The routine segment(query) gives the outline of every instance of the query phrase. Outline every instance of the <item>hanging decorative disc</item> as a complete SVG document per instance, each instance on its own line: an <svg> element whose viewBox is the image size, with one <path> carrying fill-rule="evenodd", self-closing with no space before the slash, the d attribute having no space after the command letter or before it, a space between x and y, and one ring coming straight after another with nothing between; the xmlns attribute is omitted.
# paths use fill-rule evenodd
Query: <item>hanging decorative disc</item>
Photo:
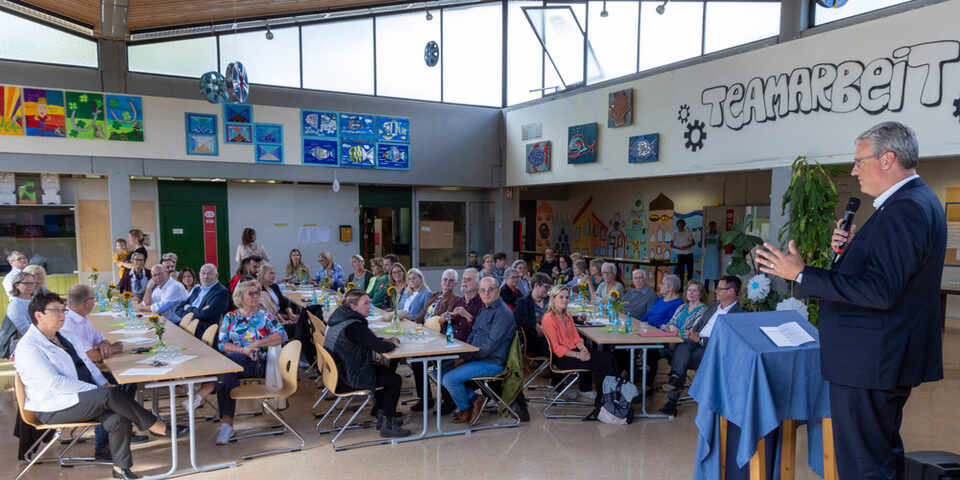
<svg viewBox="0 0 960 480"><path fill-rule="evenodd" d="M225 103L228 99L227 83L225 77L217 71L211 71L202 75L200 79L200 90L203 96L211 103Z"/></svg>
<svg viewBox="0 0 960 480"><path fill-rule="evenodd" d="M439 48L438 44L434 41L429 41L426 45L424 49L424 60L427 66L432 67L436 66L439 60Z"/></svg>
<svg viewBox="0 0 960 480"><path fill-rule="evenodd" d="M229 88L230 99L236 103L244 103L248 97L249 91L249 85L247 73L242 63L240 61L229 63L226 69L226 77Z"/></svg>
<svg viewBox="0 0 960 480"><path fill-rule="evenodd" d="M828 8L839 8L844 6L847 2L847 0L816 0L816 3L823 7Z"/></svg>

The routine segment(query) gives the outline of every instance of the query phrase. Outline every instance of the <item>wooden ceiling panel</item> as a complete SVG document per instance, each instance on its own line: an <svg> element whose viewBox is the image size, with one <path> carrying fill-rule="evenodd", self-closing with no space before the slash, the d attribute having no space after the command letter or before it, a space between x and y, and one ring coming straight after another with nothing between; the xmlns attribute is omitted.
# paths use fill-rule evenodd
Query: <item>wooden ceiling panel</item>
<svg viewBox="0 0 960 480"><path fill-rule="evenodd" d="M101 11L100 0L25 0L23 3L51 12L61 16L73 19L88 25L93 26L95 30L99 30Z"/></svg>

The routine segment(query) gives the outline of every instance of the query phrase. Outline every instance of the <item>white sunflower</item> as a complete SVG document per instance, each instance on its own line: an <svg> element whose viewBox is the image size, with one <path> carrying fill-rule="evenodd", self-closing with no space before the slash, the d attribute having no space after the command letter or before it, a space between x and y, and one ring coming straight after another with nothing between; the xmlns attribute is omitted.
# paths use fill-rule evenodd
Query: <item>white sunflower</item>
<svg viewBox="0 0 960 480"><path fill-rule="evenodd" d="M806 320L808 320L809 312L806 304L794 297L790 297L778 303L776 306L776 311L787 311L792 310L796 311Z"/></svg>
<svg viewBox="0 0 960 480"><path fill-rule="evenodd" d="M747 297L751 300L757 302L762 301L769 294L771 282L763 273L753 276L748 282Z"/></svg>

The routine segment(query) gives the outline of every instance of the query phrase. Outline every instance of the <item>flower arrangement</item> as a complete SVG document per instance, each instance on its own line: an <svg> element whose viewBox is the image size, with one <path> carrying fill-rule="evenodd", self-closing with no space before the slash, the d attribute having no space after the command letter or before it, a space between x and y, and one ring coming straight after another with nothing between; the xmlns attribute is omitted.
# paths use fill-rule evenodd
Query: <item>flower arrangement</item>
<svg viewBox="0 0 960 480"><path fill-rule="evenodd" d="M760 273L751 278L748 283L747 294L748 298L753 301L762 301L770 292L771 281L762 273Z"/></svg>
<svg viewBox="0 0 960 480"><path fill-rule="evenodd" d="M587 284L583 282L580 282L578 286L578 292L580 297L584 299L588 298L590 295L590 290Z"/></svg>
<svg viewBox="0 0 960 480"><path fill-rule="evenodd" d="M332 280L330 276L325 276L319 283L319 287L325 289L329 289L331 288Z"/></svg>
<svg viewBox="0 0 960 480"><path fill-rule="evenodd" d="M99 270L97 267L93 266L92 268L91 266L91 272L88 276L88 280L90 285L95 287L98 283L99 277Z"/></svg>
<svg viewBox="0 0 960 480"><path fill-rule="evenodd" d="M398 305L400 294L397 288L391 285L387 290L387 294L391 301L393 308L393 312L391 325L387 331L389 333L402 333L402 332L399 326L399 318Z"/></svg>
<svg viewBox="0 0 960 480"><path fill-rule="evenodd" d="M356 284L353 282L348 282L346 286L346 290L348 291L356 288Z"/></svg>
<svg viewBox="0 0 960 480"><path fill-rule="evenodd" d="M630 302L620 301L620 293L615 290L610 292L609 297L609 301L610 307L614 313L618 315L622 314L626 312L626 305Z"/></svg>
<svg viewBox="0 0 960 480"><path fill-rule="evenodd" d="M120 299L119 301L123 311L125 315L129 312L130 307L132 298L132 293L128 291L124 292L120 295Z"/></svg>
<svg viewBox="0 0 960 480"><path fill-rule="evenodd" d="M764 274L760 273L752 277L747 281L746 298L743 302L743 306L744 310L751 312L771 311L775 309L777 304L784 298L783 295L771 288L771 279Z"/></svg>
<svg viewBox="0 0 960 480"><path fill-rule="evenodd" d="M557 273L553 275L554 283L554 285L564 285L565 283L565 276L562 274Z"/></svg>
<svg viewBox="0 0 960 480"><path fill-rule="evenodd" d="M163 320L157 315L152 315L147 318L152 326L157 337L157 343L155 349L159 349L166 346L165 345L162 338L165 331L165 324Z"/></svg>

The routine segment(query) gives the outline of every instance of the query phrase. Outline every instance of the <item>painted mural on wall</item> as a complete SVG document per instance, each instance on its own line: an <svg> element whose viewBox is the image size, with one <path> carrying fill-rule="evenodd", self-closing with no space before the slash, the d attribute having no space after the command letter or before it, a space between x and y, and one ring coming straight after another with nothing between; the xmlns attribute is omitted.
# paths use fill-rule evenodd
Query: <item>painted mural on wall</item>
<svg viewBox="0 0 960 480"><path fill-rule="evenodd" d="M593 163L597 161L597 123L590 123L582 125L568 127L567 159L569 164Z"/></svg>
<svg viewBox="0 0 960 480"><path fill-rule="evenodd" d="M689 99L678 107L678 120L685 125L684 147L694 152L703 148L707 133L706 128L726 129L735 132L754 124L774 121L795 115L823 115L862 112L872 115L902 111L905 105L915 103L933 110L930 114L949 121L960 121L960 93L947 88L948 100L944 105L944 72L946 65L960 62L960 40L939 40L895 48L888 55L872 58L846 60L839 63L823 62L808 66L798 66L790 71L763 77L758 76L729 84L710 86L701 91L699 100Z"/></svg>
<svg viewBox="0 0 960 480"><path fill-rule="evenodd" d="M66 111L66 122L67 136L71 138L94 139L106 139L104 95L100 94L68 91L65 93Z"/></svg>
<svg viewBox="0 0 960 480"><path fill-rule="evenodd" d="M553 228L553 208L545 201L539 201L537 205L535 226L536 252L542 252L551 247L553 238L552 232Z"/></svg>
<svg viewBox="0 0 960 480"><path fill-rule="evenodd" d="M607 239L607 251L608 256L618 258L625 258L627 240L623 221L620 214L616 213L608 223L609 229Z"/></svg>
<svg viewBox="0 0 960 480"><path fill-rule="evenodd" d="M672 259L673 255L672 250L669 245L672 238L672 233L674 230L674 202L668 197L661 192L649 205L649 217L648 254L650 258L657 259Z"/></svg>
<svg viewBox="0 0 960 480"><path fill-rule="evenodd" d="M703 265L702 261L703 251L702 239L703 221L703 209L688 213L684 213L674 212L675 220L684 220L686 224L686 228L690 230L694 237L695 241L692 251L694 259L694 273L692 278L698 279L702 279L702 271ZM676 260L676 254L673 259Z"/></svg>
<svg viewBox="0 0 960 480"><path fill-rule="evenodd" d="M142 101L141 97L107 94L105 98L106 108L107 136L108 140L117 141L131 141L142 142L144 138L144 122Z"/></svg>
<svg viewBox="0 0 960 480"><path fill-rule="evenodd" d="M550 170L550 158L551 142L548 140L538 142L526 145L525 159L526 161L526 173L532 173L544 172Z"/></svg>
<svg viewBox="0 0 960 480"><path fill-rule="evenodd" d="M608 127L613 128L632 125L633 115L633 88L626 89L610 93L608 103Z"/></svg>
<svg viewBox="0 0 960 480"><path fill-rule="evenodd" d="M23 92L26 126L25 131L27 136L56 137L66 137L65 119L64 96L62 91L42 89L23 88Z"/></svg>
<svg viewBox="0 0 960 480"><path fill-rule="evenodd" d="M648 221L646 213L646 209L642 195L638 193L634 197L630 212L630 219L626 231L626 258L640 259L647 256L648 232Z"/></svg>
<svg viewBox="0 0 960 480"><path fill-rule="evenodd" d="M20 87L0 86L0 135L23 135L23 103L22 90Z"/></svg>
<svg viewBox="0 0 960 480"><path fill-rule="evenodd" d="M573 250L589 256L608 256L608 239L609 227L593 212L593 198L591 195L585 202L573 219Z"/></svg>

